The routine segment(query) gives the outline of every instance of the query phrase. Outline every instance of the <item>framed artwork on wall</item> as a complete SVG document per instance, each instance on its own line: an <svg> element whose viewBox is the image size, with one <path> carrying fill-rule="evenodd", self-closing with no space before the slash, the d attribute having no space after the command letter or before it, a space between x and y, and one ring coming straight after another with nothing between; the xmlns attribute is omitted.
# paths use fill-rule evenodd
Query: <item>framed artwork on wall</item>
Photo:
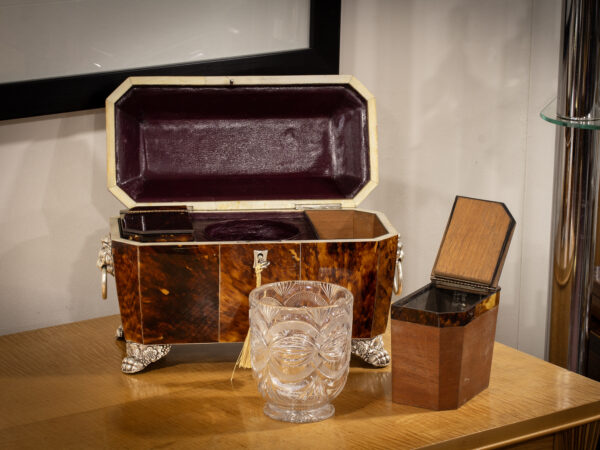
<svg viewBox="0 0 600 450"><path fill-rule="evenodd" d="M28 2L0 5L0 80L0 120L4 120L104 107L105 98L128 76L178 75L182 76L339 74L340 0L227 0L222 2L179 0L172 2L132 0L108 1L83 0L79 2Z"/></svg>

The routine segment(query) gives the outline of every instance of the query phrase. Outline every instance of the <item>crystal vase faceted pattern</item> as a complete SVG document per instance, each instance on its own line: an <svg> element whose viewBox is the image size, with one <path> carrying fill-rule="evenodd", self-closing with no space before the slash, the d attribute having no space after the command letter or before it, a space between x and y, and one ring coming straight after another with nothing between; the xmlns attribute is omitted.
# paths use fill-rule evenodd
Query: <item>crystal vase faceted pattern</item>
<svg viewBox="0 0 600 450"><path fill-rule="evenodd" d="M313 422L326 419L334 414L334 407L330 403L342 390L346 382L350 361L353 296L346 288L332 284L313 281L290 281L268 284L253 290L250 294L251 353L253 373L258 382L258 389L266 401L264 413L274 419L291 422Z"/></svg>

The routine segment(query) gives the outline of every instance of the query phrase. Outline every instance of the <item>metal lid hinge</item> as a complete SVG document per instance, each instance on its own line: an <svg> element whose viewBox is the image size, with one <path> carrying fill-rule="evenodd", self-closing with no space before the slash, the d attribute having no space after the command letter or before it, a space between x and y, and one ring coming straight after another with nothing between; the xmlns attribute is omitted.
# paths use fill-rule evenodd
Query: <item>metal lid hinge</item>
<svg viewBox="0 0 600 450"><path fill-rule="evenodd" d="M296 210L317 209L341 209L343 204L339 203L330 203L328 204L295 204L295 208Z"/></svg>

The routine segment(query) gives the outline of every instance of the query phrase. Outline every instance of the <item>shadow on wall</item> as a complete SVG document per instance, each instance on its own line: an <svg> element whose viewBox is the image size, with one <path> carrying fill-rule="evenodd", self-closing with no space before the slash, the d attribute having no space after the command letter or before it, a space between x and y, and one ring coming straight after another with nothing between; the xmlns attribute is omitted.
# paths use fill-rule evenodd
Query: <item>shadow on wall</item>
<svg viewBox="0 0 600 450"><path fill-rule="evenodd" d="M95 264L100 238L108 229L108 216L119 210L119 205L106 190L104 173L105 169L104 114L103 110L81 112L3 122L0 127L0 173L6 181L0 212L0 296L0 333L4 334L87 318L117 313L116 301L102 302L100 298L100 276Z"/></svg>

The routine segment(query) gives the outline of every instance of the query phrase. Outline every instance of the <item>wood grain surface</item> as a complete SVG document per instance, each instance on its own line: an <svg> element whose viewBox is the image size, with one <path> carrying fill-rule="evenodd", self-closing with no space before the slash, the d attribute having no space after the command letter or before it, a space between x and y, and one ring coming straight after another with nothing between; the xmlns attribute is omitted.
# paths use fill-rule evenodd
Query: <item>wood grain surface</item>
<svg viewBox="0 0 600 450"><path fill-rule="evenodd" d="M479 316L465 326L443 327L431 326L392 319L393 386L392 397L394 402L437 410L456 409L488 386L492 361L498 306Z"/></svg>
<svg viewBox="0 0 600 450"><path fill-rule="evenodd" d="M344 210L320 210L317 209L304 211L313 225L320 239L331 239L335 240L344 239L372 239L389 233L375 214L366 211Z"/></svg>
<svg viewBox="0 0 600 450"><path fill-rule="evenodd" d="M432 279L436 278L471 281L496 288L514 228L514 220L504 205L500 203L461 197L457 197L432 271Z"/></svg>
<svg viewBox="0 0 600 450"><path fill-rule="evenodd" d="M555 442L550 434L598 420L600 416L600 384L500 344L496 344L489 388L455 411L431 411L391 402L391 369L370 369L353 360L345 389L334 402L336 416L320 423L297 425L275 421L262 414L263 403L250 372L246 370L237 371L232 385L229 380L240 344L209 344L177 346L151 369L136 375L124 375L119 370L125 343L112 339L120 317L104 318L0 337L0 448L53 448L69 449L92 448L306 448L333 449L356 448L491 448L536 439L538 444Z"/></svg>

